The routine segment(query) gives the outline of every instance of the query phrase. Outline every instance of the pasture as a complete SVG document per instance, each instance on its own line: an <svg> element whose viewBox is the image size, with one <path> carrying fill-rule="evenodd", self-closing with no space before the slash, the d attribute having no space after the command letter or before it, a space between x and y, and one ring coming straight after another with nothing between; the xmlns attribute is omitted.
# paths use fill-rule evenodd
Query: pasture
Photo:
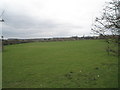
<svg viewBox="0 0 120 90"><path fill-rule="evenodd" d="M102 40L80 40L78 41L73 41L53 42L42 42L26 43L22 44L10 45L4 47L3 56L3 64L2 62L3 68L3 76L2 80L3 88L114 88L118 87L118 61L117 57L113 56L108 56L106 52L105 53L105 48L106 46L104 41Z"/></svg>

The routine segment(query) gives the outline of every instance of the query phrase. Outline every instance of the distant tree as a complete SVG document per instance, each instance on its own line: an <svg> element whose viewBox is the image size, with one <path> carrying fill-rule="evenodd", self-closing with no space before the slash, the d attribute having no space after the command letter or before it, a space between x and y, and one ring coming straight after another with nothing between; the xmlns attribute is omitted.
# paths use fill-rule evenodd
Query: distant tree
<svg viewBox="0 0 120 90"><path fill-rule="evenodd" d="M118 46L120 43L118 39L119 39L120 31L120 1L118 0L112 0L111 2L107 2L105 8L104 6L103 12L101 16L102 17L96 17L95 21L93 25L92 30L95 34L99 34L101 36L105 39L107 43L107 45L106 52L107 50L108 54L111 54L118 55Z"/></svg>

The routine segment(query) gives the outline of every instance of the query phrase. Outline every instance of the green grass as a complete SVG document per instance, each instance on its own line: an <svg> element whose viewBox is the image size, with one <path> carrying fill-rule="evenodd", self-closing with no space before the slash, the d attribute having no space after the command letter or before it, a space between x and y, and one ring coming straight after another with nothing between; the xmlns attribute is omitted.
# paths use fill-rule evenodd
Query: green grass
<svg viewBox="0 0 120 90"><path fill-rule="evenodd" d="M39 42L33 43L19 44L6 46L4 47L3 58L3 88L114 88L118 87L118 61L117 57L113 56L108 56L106 52L105 51L105 44L106 43L101 40L83 40L79 41L74 41L54 42Z"/></svg>
<svg viewBox="0 0 120 90"><path fill-rule="evenodd" d="M2 56L1 47L0 50L0 90L2 87Z"/></svg>

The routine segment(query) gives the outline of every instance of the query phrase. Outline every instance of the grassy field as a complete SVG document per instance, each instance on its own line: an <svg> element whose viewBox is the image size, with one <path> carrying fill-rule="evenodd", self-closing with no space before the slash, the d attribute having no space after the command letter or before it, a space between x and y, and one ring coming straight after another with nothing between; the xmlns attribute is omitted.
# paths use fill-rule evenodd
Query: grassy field
<svg viewBox="0 0 120 90"><path fill-rule="evenodd" d="M113 56L108 56L106 52L104 51L105 49L105 44L106 43L101 40L83 40L79 41L74 41L54 42L43 42L29 43L12 45L6 46L4 47L3 58L3 88L114 88L118 87L118 61L117 57Z"/></svg>

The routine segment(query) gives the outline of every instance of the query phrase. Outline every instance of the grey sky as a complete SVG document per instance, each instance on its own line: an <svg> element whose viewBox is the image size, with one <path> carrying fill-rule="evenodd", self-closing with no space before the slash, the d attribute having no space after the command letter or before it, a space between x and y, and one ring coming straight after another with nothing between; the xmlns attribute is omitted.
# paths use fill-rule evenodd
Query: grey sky
<svg viewBox="0 0 120 90"><path fill-rule="evenodd" d="M91 35L91 26L93 21L95 17L100 15L100 11L102 10L103 6L105 3L105 1L111 1L109 0L1 0L0 7L0 12L1 14L4 9L5 11L3 18L5 19L5 23L3 23L3 33L4 37L9 38L13 37L22 38L27 38L46 37L58 37L71 36L78 35L76 36Z"/></svg>

